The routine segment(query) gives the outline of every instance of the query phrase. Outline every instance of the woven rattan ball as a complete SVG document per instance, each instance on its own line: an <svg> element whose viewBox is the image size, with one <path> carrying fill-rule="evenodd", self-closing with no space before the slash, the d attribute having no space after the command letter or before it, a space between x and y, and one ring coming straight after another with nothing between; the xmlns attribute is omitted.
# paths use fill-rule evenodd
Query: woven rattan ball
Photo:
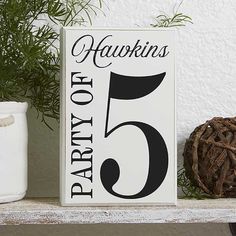
<svg viewBox="0 0 236 236"><path fill-rule="evenodd" d="M183 155L184 157L184 167L186 171L186 175L191 181L195 185L201 188L205 192L214 197L236 197L236 117L232 118L222 118L216 117L199 126L192 132L189 138L186 142Z"/></svg>

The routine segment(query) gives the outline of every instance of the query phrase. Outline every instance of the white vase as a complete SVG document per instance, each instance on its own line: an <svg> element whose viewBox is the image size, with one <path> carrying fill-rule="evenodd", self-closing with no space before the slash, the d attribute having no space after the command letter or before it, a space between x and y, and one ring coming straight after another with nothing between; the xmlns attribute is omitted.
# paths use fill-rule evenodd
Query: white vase
<svg viewBox="0 0 236 236"><path fill-rule="evenodd" d="M26 113L28 105L27 103L11 102L0 102L0 203L14 201L22 199L25 196L27 188L27 155L28 135Z"/></svg>

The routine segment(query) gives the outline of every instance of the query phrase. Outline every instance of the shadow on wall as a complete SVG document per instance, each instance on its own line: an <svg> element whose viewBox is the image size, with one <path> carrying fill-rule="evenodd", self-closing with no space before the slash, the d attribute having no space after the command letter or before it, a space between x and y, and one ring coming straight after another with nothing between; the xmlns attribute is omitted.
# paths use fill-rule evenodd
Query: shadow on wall
<svg viewBox="0 0 236 236"><path fill-rule="evenodd" d="M183 164L183 153L186 140L187 139L180 139L182 140L178 140L177 145L177 152L178 166L177 164L178 168L178 169L182 168Z"/></svg>
<svg viewBox="0 0 236 236"><path fill-rule="evenodd" d="M53 131L48 128L45 124L41 122L40 118L37 120L37 113L35 110L29 109L28 114L29 147L28 150L28 188L27 197L57 197L59 192L59 123L54 120L50 120L50 125L53 129Z"/></svg>

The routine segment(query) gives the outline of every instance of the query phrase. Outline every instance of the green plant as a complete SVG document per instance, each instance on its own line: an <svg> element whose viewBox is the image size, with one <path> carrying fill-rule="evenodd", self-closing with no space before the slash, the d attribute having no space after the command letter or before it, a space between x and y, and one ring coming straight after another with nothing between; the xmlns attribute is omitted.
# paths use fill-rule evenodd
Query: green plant
<svg viewBox="0 0 236 236"><path fill-rule="evenodd" d="M184 26L188 23L193 23L191 17L179 12L179 10L182 5L184 1L185 0L182 0L177 6L177 7L174 11L173 16L169 16L168 14L162 14L158 15L155 19L155 23L150 25L153 27L177 27Z"/></svg>
<svg viewBox="0 0 236 236"><path fill-rule="evenodd" d="M20 101L27 100L38 112L42 117L42 121L47 124L46 118L49 117L59 120L59 80L58 76L60 68L59 63L59 52L58 48L59 34L59 26L67 26L77 24L81 25L91 21L91 14L96 14L97 10L101 7L101 0L97 0L96 5L93 5L90 0L0 0L0 94L0 101L6 101L13 100Z"/></svg>
<svg viewBox="0 0 236 236"><path fill-rule="evenodd" d="M170 17L170 16L162 14L157 16L155 19L155 24L150 24L154 27L174 27L185 26L187 22L188 23L192 23L192 21L191 17L188 16L183 14L184 13L175 13L174 15Z"/></svg>
<svg viewBox="0 0 236 236"><path fill-rule="evenodd" d="M188 179L186 175L185 170L186 169L182 168L178 170L177 177L177 184L180 189L181 189L183 194L184 194L182 198L187 198L189 199L194 198L199 200L211 197L205 193L198 187L192 184L192 182Z"/></svg>

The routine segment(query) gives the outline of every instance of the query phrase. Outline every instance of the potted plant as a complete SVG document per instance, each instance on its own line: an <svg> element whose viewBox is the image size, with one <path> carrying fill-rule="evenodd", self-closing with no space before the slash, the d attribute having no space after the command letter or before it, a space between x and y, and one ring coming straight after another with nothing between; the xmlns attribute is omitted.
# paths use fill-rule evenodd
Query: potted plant
<svg viewBox="0 0 236 236"><path fill-rule="evenodd" d="M27 186L27 126L26 117L27 103L36 109L43 122L50 128L47 121L48 118L59 119L59 85L60 83L58 75L60 70L58 45L59 37L59 27L72 25L76 23L81 25L87 21L91 21L90 14L96 14L97 9L101 7L101 2L98 0L98 6L93 5L90 0L72 0L68 1L58 0L1 0L0 5L0 112L0 179L5 181L0 181L0 202L19 200L24 197Z"/></svg>

